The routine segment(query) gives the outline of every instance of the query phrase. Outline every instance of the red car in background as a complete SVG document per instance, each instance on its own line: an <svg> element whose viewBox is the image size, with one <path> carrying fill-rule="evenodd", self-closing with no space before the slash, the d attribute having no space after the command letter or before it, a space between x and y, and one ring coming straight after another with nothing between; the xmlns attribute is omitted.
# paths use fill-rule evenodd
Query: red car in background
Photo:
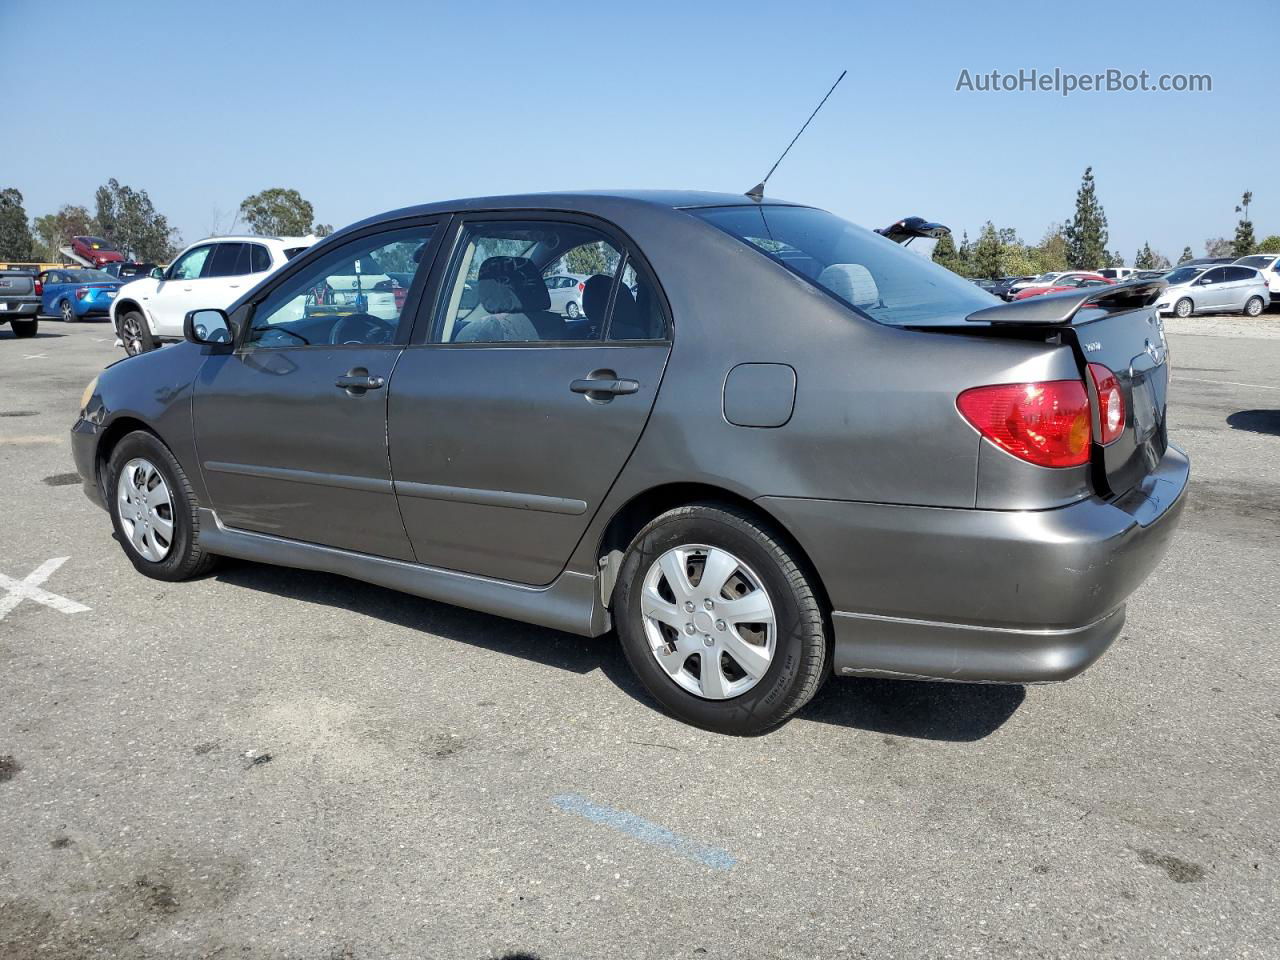
<svg viewBox="0 0 1280 960"><path fill-rule="evenodd" d="M92 236L77 236L72 238L71 248L74 254L78 257L90 263L94 267L100 267L108 263L124 260L124 255L105 239Z"/></svg>
<svg viewBox="0 0 1280 960"><path fill-rule="evenodd" d="M1115 281L1094 273L1070 273L1059 277L1049 286L1028 287L1018 292L1013 299L1020 300L1040 295L1078 289L1083 287L1107 285L1112 285Z"/></svg>

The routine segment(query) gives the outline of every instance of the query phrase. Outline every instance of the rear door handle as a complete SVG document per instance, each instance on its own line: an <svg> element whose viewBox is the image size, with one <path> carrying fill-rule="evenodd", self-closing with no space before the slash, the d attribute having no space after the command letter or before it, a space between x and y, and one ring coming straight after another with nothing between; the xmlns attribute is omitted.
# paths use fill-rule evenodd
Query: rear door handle
<svg viewBox="0 0 1280 960"><path fill-rule="evenodd" d="M359 366L350 370L346 375L338 377L334 386L346 390L349 395L356 396L362 395L368 390L384 387L385 381L383 377L370 375L367 369Z"/></svg>
<svg viewBox="0 0 1280 960"><path fill-rule="evenodd" d="M635 394L639 389L638 381L630 379L608 378L576 379L569 386L572 392L590 396L595 394L611 396Z"/></svg>

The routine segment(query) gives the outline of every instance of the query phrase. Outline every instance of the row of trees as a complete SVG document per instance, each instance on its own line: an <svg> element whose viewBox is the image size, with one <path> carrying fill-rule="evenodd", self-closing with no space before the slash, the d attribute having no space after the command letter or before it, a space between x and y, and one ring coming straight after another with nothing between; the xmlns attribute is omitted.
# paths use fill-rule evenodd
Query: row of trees
<svg viewBox="0 0 1280 960"><path fill-rule="evenodd" d="M38 260L52 263L62 259L60 249L70 244L72 236L99 235L139 261L168 262L182 247L181 236L155 208L146 190L129 187L112 178L95 191L93 214L83 205L65 204L55 212L39 216L29 223L22 193L13 187L0 189L0 261ZM269 188L244 199L228 232L233 232L237 221L243 220L249 233L267 236L299 236L313 233L323 236L333 231L331 225L315 222L313 206L294 189Z"/></svg>
<svg viewBox="0 0 1280 960"><path fill-rule="evenodd" d="M986 278L1032 275L1051 271L1126 266L1125 257L1118 251L1107 249L1109 239L1106 216L1097 194L1091 167L1086 169L1077 193L1074 215L1064 223L1051 224L1037 244L1028 244L1021 239L1013 228L997 228L991 220L983 225L976 240L970 240L966 230L958 246L950 235L938 241L933 252L934 261L966 277ZM1216 237L1205 240L1205 257L1239 256L1261 252L1280 253L1280 235L1270 235L1258 244L1248 212L1253 193L1245 192L1235 212L1241 213L1234 240ZM1140 269L1167 269L1174 265L1168 257L1145 242L1134 256L1133 267ZM1182 263L1195 258L1191 246L1185 246L1177 262Z"/></svg>

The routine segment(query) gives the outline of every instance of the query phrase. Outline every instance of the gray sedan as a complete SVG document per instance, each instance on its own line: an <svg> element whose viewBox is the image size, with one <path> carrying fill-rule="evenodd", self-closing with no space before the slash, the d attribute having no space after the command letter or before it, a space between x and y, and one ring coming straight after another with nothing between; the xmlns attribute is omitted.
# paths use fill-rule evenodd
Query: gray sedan
<svg viewBox="0 0 1280 960"><path fill-rule="evenodd" d="M1171 313L1179 317L1186 317L1196 313L1241 313L1251 317L1258 317L1270 303L1270 294L1267 281L1263 274L1253 267L1234 265L1207 266L1182 266L1164 275L1168 287L1159 298L1157 308L1161 314Z"/></svg>
<svg viewBox="0 0 1280 960"><path fill-rule="evenodd" d="M117 362L86 389L71 440L87 494L106 508L123 551L141 574L170 582L203 575L220 555L337 573L422 596L592 637L615 633L644 687L671 714L707 728L740 735L768 730L801 708L829 675L1020 683L1067 679L1088 667L1121 632L1127 599L1159 562L1181 515L1190 466L1166 432L1167 348L1154 306L1163 282L1127 283L1005 303L891 241L815 208L721 194L644 192L499 197L413 207L363 221L325 239L224 310L188 313L184 344ZM352 275L356 262L369 274L409 265L413 277L392 318L326 299L330 278ZM545 280L562 258L602 267L583 281L580 321L553 311Z"/></svg>

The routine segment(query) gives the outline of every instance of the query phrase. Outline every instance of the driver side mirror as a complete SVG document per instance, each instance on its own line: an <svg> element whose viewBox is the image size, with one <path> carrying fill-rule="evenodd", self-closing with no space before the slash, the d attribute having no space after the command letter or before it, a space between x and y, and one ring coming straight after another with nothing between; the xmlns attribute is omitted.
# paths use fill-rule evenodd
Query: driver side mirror
<svg viewBox="0 0 1280 960"><path fill-rule="evenodd" d="M229 345L233 342L232 327L225 311L218 309L202 309L188 312L184 320L184 336L187 341L203 345Z"/></svg>
<svg viewBox="0 0 1280 960"><path fill-rule="evenodd" d="M151 279L161 280L165 279L165 271L159 267L155 267L150 271L149 276Z"/></svg>

